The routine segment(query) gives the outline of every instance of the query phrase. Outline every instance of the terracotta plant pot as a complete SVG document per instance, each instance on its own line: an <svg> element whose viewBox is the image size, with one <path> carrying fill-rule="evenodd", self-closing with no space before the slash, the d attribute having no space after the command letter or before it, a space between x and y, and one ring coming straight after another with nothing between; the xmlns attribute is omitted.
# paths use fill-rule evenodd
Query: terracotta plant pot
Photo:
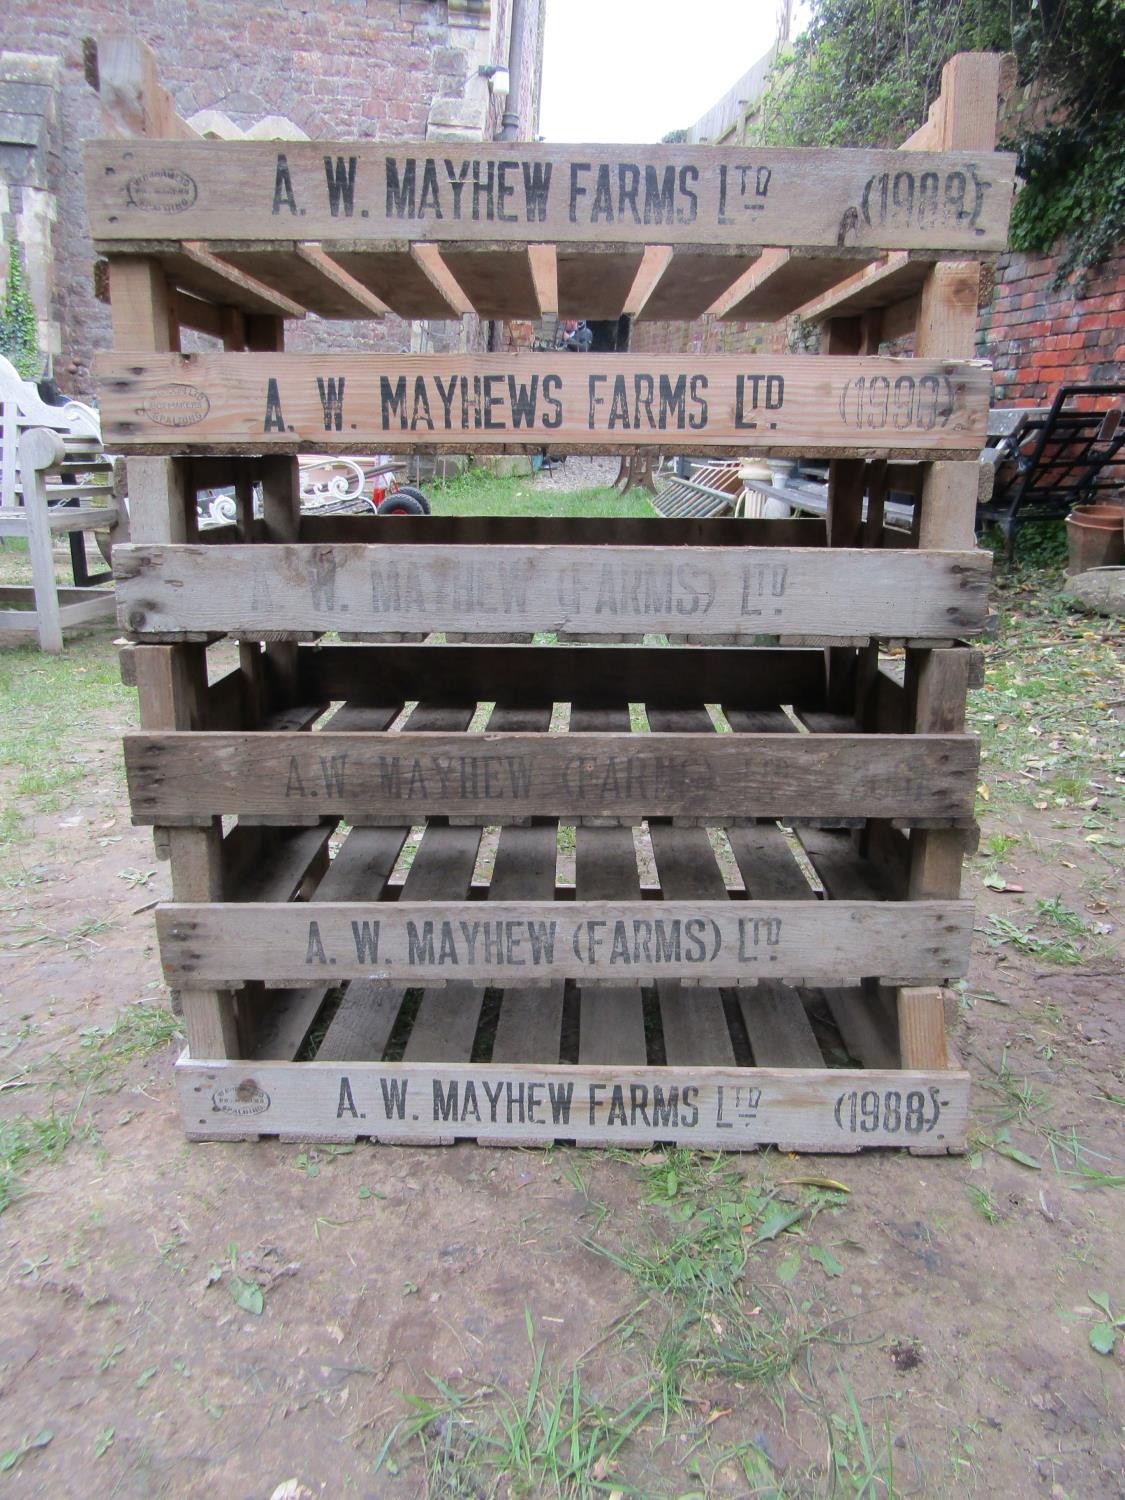
<svg viewBox="0 0 1125 1500"><path fill-rule="evenodd" d="M1120 563L1125 557L1125 504L1113 502L1100 502L1074 507L1067 519L1068 553L1067 575L1074 575L1098 567Z"/></svg>

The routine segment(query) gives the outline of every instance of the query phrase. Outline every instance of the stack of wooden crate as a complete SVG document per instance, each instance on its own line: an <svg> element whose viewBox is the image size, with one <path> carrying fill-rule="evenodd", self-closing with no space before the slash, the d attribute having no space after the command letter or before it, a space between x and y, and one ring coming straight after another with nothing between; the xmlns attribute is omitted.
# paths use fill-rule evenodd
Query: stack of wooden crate
<svg viewBox="0 0 1125 1500"><path fill-rule="evenodd" d="M98 365L106 442L128 453L134 544L114 554L143 727L125 743L133 814L170 854L174 901L156 915L165 974L181 996L190 1047L178 1067L184 1126L191 1137L614 1142L852 1150L868 1144L946 1151L963 1145L969 1078L947 1056L941 983L966 972L973 908L960 898L961 853L972 837L978 748L963 726L974 653L963 641L985 624L988 558L973 550L972 517L990 371L968 361L973 262L1004 245L1013 166L987 139L912 152L490 145L98 142L87 160L95 238L109 262L116 351ZM296 452L537 451L703 451L821 456L833 460L828 521L301 517ZM768 262L818 270L900 254L916 271L919 305L916 358L845 357L284 354L282 320L295 314L520 317L694 316L745 285L766 246L788 247ZM902 463L925 475L910 547L883 525L881 498ZM196 536L194 491L233 483L238 522ZM224 353L179 354L182 326L222 338ZM879 656L886 642L905 643L904 676ZM238 666L216 671L225 638L238 641Z"/></svg>

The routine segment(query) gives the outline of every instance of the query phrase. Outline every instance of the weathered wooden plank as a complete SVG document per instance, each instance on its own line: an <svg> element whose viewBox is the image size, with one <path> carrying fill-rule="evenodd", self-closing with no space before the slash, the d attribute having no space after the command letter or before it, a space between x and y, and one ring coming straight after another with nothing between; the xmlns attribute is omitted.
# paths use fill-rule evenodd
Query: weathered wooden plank
<svg viewBox="0 0 1125 1500"><path fill-rule="evenodd" d="M734 1051L726 1021L722 997L717 989L706 987L685 988L678 980L660 980L657 985L665 1052L669 1064L701 1064L722 1066L734 1064ZM705 829L683 828L654 823L650 828L650 836L664 899L725 899L727 890Z"/></svg>
<svg viewBox="0 0 1125 1500"><path fill-rule="evenodd" d="M558 1058L564 993L564 983L560 981L535 987L506 985L491 1054L493 1063L532 1062ZM517 898L550 899L555 891L557 855L557 824L552 823L527 827L505 827L502 831L489 892L491 900L505 900Z"/></svg>
<svg viewBox="0 0 1125 1500"><path fill-rule="evenodd" d="M408 731L394 734L138 733L125 736L127 774L135 823L223 814L294 814L358 818L378 814L406 821L425 815L598 817L686 816L725 819L733 806L746 817L885 817L958 820L971 815L979 748L974 736L767 735L417 734Z"/></svg>
<svg viewBox="0 0 1125 1500"><path fill-rule="evenodd" d="M814 1070L487 1065L431 1067L424 1064L209 1062L182 1057L175 1068L182 1114L188 1136L200 1139L240 1138L250 1131L348 1141L361 1137L408 1141L425 1131L478 1138L485 1126L490 1135L547 1141L562 1138L585 1144L609 1138L624 1146L666 1140L703 1149L739 1150L796 1139L812 1150L906 1145L920 1141L958 1151L965 1146L970 1077L962 1071Z"/></svg>
<svg viewBox="0 0 1125 1500"><path fill-rule="evenodd" d="M727 834L748 894L753 898L770 897L774 899L813 901L815 894L776 822L728 827Z"/></svg>
<svg viewBox="0 0 1125 1500"><path fill-rule="evenodd" d="M788 985L773 981L764 981L753 988L739 988L738 998L756 1066L784 1068L817 1067L823 1065L821 1054L798 991Z"/></svg>
<svg viewBox="0 0 1125 1500"><path fill-rule="evenodd" d="M883 150L763 149L632 145L450 144L351 142L98 142L85 147L92 234L100 241L199 239L383 241L387 240L592 241L620 244L708 242L813 247L927 248L978 253L1005 248L1015 158L990 152L901 153Z"/></svg>
<svg viewBox="0 0 1125 1500"><path fill-rule="evenodd" d="M158 909L157 922L166 974L172 984L222 987L254 978L276 987L366 977L418 985L433 979L502 981L572 976L585 982L702 977L719 981L812 976L824 982L845 974L891 975L915 983L965 973L971 929L971 903L955 901L881 903L741 901L650 902L606 899L571 902L469 902L448 900L441 886L439 907L419 901L294 904L167 904ZM426 835L468 835L477 830L435 828ZM627 829L581 829L589 835L627 834Z"/></svg>
<svg viewBox="0 0 1125 1500"><path fill-rule="evenodd" d="M588 647L352 645L301 647L298 652L299 696L360 703L381 698L408 700L423 682L428 702L470 699L489 702L502 692L506 705L582 701L596 705L639 701L658 708L722 702L729 714L738 712L736 704L764 708L779 701L816 707L824 701L824 652L794 648L701 648L603 647L592 653Z"/></svg>
<svg viewBox="0 0 1125 1500"><path fill-rule="evenodd" d="M690 549L671 556L658 548L604 548L593 557L583 548L340 546L317 548L257 544L220 547L118 545L113 554L121 625L140 637L219 630L252 637L266 631L345 630L560 631L583 635L636 631L748 637L797 629L830 635L952 638L984 628L990 556L978 552L910 553L830 549Z"/></svg>
<svg viewBox="0 0 1125 1500"><path fill-rule="evenodd" d="M882 454L898 457L975 455L985 440L992 371L981 361L863 357L597 354L512 353L425 355L227 353L221 354L104 353L95 359L104 441L118 451L183 453L204 446L255 454L273 450L359 453L407 448L602 447L681 447Z"/></svg>
<svg viewBox="0 0 1125 1500"><path fill-rule="evenodd" d="M752 321L771 322L782 318L810 299L817 296L861 265L854 257L801 256L787 249L777 249L766 253L708 309L711 315L727 321Z"/></svg>
<svg viewBox="0 0 1125 1500"><path fill-rule="evenodd" d="M396 517L395 526L373 533L378 518L345 515L325 516L301 515L298 541L323 544L377 542L382 546L422 544L439 547L476 544L605 546L614 545L655 545L668 549L686 546L755 547L822 547L827 544L824 519L805 517L770 519L631 517L491 516L462 516ZM207 531L209 543L220 528ZM224 539L230 543L238 539L231 534Z"/></svg>

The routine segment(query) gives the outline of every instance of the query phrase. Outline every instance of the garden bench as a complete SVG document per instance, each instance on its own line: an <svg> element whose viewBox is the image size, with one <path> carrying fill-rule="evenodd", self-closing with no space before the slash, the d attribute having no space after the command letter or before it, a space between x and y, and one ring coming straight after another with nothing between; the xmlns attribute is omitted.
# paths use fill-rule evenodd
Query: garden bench
<svg viewBox="0 0 1125 1500"><path fill-rule="evenodd" d="M32 570L32 585L0 586L0 644L37 641L43 651L61 651L64 631L116 618L110 571L90 575L86 566L85 533L94 532L107 559L111 538L121 538L128 530L121 467L103 452L98 414L92 408L73 400L56 407L44 402L32 382L23 381L9 361L0 357L0 541L13 537L26 539ZM70 538L74 587L56 585L52 541L62 533Z"/></svg>

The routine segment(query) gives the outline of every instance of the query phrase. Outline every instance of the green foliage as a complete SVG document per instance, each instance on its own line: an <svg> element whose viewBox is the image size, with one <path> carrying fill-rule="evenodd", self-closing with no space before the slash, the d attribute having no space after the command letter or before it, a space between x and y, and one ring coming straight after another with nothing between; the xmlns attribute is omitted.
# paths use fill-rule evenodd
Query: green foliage
<svg viewBox="0 0 1125 1500"><path fill-rule="evenodd" d="M13 243L10 250L4 300L0 310L0 354L9 359L23 379L36 379L42 374L42 362L38 345L38 325L36 312L25 283L20 248Z"/></svg>
<svg viewBox="0 0 1125 1500"><path fill-rule="evenodd" d="M814 0L812 22L793 52L773 74L761 110L760 140L768 145L894 145L924 122L929 105L940 91L942 66L956 52L979 49L1014 53L1025 100L1025 123L1003 145L1018 152L1018 173L1026 185L1016 200L1011 229L1012 247L1041 254L1060 244L1057 280L1100 263L1125 236L1125 5L1119 0L839 0Z"/></svg>
<svg viewBox="0 0 1125 1500"><path fill-rule="evenodd" d="M945 0L814 0L813 19L790 57L773 75L761 109L761 142L771 145L893 145L924 122L928 106L940 90L942 68L951 55L963 50L1003 50L1008 44L1009 0L966 0L954 5Z"/></svg>

